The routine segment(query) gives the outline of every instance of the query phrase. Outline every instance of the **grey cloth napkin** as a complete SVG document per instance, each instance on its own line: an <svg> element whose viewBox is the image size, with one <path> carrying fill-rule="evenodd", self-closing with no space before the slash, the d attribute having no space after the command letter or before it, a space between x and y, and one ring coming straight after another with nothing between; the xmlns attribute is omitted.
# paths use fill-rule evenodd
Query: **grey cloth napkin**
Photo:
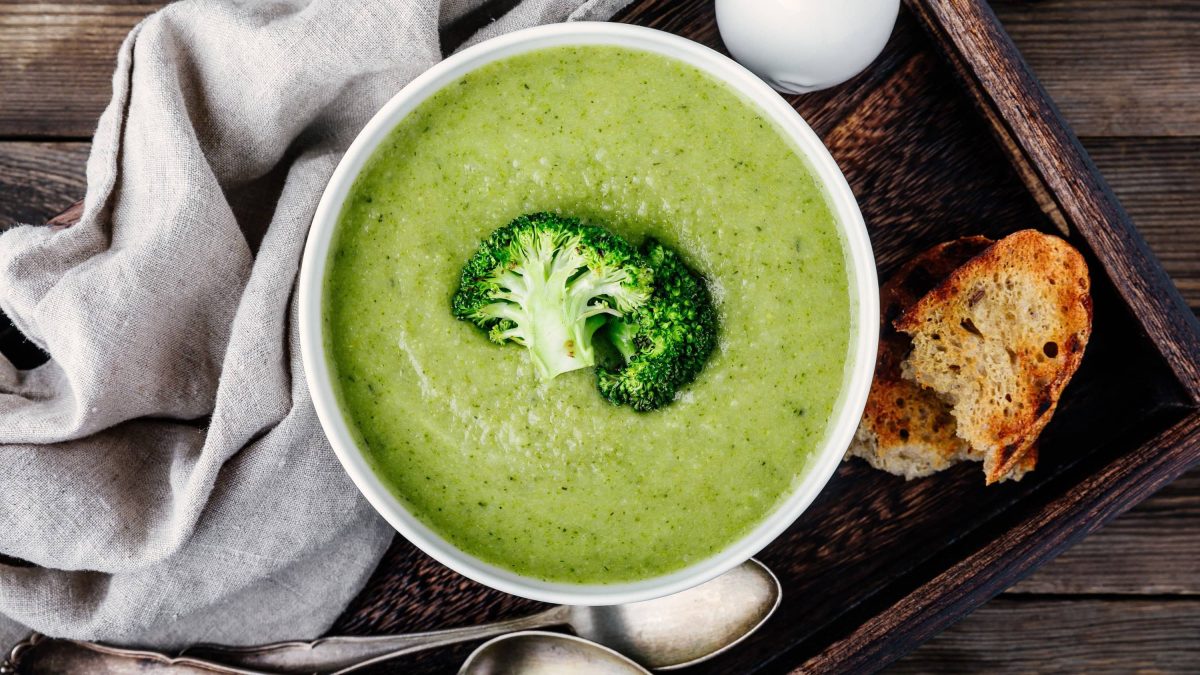
<svg viewBox="0 0 1200 675"><path fill-rule="evenodd" d="M483 0L275 0L259 2L184 2L169 6L134 28L119 51L111 102L99 122L87 168L86 208L79 224L62 232L27 225L0 234L0 306L20 330L53 357L44 367L20 372L0 356L0 553L34 563L33 568L0 564L0 637L10 642L31 628L51 635L163 646L200 642L240 644L316 636L327 628L368 577L393 534L350 483L324 438L306 389L299 356L294 295L299 260L312 215L328 176L359 129L402 86L441 58L438 28ZM467 42L545 22L607 18L628 0L526 0Z"/></svg>

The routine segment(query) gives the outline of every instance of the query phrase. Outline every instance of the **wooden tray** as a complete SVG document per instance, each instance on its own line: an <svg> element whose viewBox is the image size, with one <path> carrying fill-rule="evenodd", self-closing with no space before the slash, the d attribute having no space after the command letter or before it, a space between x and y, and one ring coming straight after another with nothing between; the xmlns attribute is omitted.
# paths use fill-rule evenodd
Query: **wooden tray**
<svg viewBox="0 0 1200 675"><path fill-rule="evenodd" d="M727 655L688 671L698 673L836 672L878 669L904 654L1200 461L1200 327L983 0L908 0L887 50L867 72L834 90L789 99L824 140L858 196L873 242L882 279L902 261L933 243L977 232L995 237L1027 226L1060 232L1086 254L1095 291L1095 329L1083 363L1043 438L1040 465L1020 483L985 488L977 464L908 483L855 462L844 464L808 512L758 556L780 576L786 592L779 613L755 635ZM366 634L435 629L511 617L535 611L543 606L484 588L449 571L398 538L374 576L332 632ZM709 0L638 0L616 20L659 28L722 50ZM373 672L454 673L473 644L384 663ZM55 219L62 226L78 217L77 209Z"/></svg>

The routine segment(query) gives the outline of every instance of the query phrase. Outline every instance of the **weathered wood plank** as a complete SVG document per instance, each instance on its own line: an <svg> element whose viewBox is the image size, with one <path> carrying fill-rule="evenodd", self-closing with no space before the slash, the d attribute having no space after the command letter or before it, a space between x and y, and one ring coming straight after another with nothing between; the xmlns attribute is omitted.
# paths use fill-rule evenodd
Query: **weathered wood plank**
<svg viewBox="0 0 1200 675"><path fill-rule="evenodd" d="M91 137L97 118L110 98L112 72L118 47L129 29L160 4L28 3L0 3L0 133L0 137Z"/></svg>
<svg viewBox="0 0 1200 675"><path fill-rule="evenodd" d="M1010 589L1009 594L1108 594L1200 595L1200 467L1191 471L1139 505L1042 567L1029 578Z"/></svg>
<svg viewBox="0 0 1200 675"><path fill-rule="evenodd" d="M885 671L892 675L948 673L1088 673L1093 675L1140 672L1171 673L1195 673L1200 665L1200 600L1131 599L1116 601L1093 599L1071 600L1025 600L999 597Z"/></svg>
<svg viewBox="0 0 1200 675"><path fill-rule="evenodd" d="M1092 158L1132 218L1134 223L1192 308L1200 312L1200 138L1097 138L1083 141ZM1200 75L1192 85L1200 93ZM1200 116L1200 104L1194 110Z"/></svg>
<svg viewBox="0 0 1200 675"><path fill-rule="evenodd" d="M1168 0L1045 0L1038 2L1007 0L993 2L994 10L1051 96L1079 136L1108 136L1200 135L1200 3Z"/></svg>
<svg viewBox="0 0 1200 675"><path fill-rule="evenodd" d="M1099 2L1092 0L1046 0L1035 3L1007 0L995 3L995 9L1067 119L1080 136L1200 135L1200 39L1200 4L1168 0ZM116 50L128 29L160 4L141 0L103 4L80 2L37 3L0 1L0 78L5 93L0 99L0 137L29 136L90 137L96 118L109 97L112 66ZM670 29L669 17L660 22Z"/></svg>
<svg viewBox="0 0 1200 675"><path fill-rule="evenodd" d="M82 197L86 188L85 167L89 147L88 143L56 143L10 142L0 144L0 230L14 223L42 223Z"/></svg>

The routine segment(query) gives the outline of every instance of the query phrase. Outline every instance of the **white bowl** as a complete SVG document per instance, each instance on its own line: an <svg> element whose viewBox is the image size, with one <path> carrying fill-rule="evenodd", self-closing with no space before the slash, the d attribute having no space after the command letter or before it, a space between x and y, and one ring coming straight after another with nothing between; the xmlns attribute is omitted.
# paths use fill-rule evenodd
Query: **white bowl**
<svg viewBox="0 0 1200 675"><path fill-rule="evenodd" d="M600 605L642 601L678 592L709 580L750 558L785 530L808 507L838 466L855 430L866 401L873 370L878 333L878 287L872 251L859 208L845 178L815 133L778 94L747 70L725 56L692 41L660 31L618 24L577 22L536 27L501 36L465 50L436 65L403 88L366 125L336 168L317 208L308 238L299 279L299 312L302 357L312 398L324 429L342 465L369 502L398 531L433 558L473 580L508 593L546 602L582 605ZM792 494L751 532L716 555L675 572L636 582L588 585L541 581L491 565L459 550L412 515L371 470L353 439L337 402L323 348L321 315L323 284L330 245L344 201L357 175L380 143L406 115L436 91L482 65L521 53L554 46L601 44L644 50L686 62L721 80L759 108L794 143L822 184L842 235L848 270L854 324L846 371L828 434Z"/></svg>

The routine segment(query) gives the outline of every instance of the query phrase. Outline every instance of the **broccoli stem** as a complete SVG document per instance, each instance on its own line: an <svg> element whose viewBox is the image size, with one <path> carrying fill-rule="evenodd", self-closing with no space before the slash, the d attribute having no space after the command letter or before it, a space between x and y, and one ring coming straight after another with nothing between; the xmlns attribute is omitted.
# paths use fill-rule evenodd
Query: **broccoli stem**
<svg viewBox="0 0 1200 675"><path fill-rule="evenodd" d="M608 274L595 272L587 268L572 244L560 250L540 251L530 257L531 263L503 276L507 291L500 296L507 302L495 306L492 315L510 320L517 326L499 336L523 343L530 351L535 368L544 381L563 373L595 365L595 353L592 343L593 335L603 324L607 315L617 313L605 302L597 300L598 296L611 291L614 283Z"/></svg>
<svg viewBox="0 0 1200 675"><path fill-rule="evenodd" d="M520 324L531 327L525 339L535 367L543 381L569 371L589 367L595 365L595 355L591 343L591 335L598 326L590 326L591 321L579 322L579 313L569 305L569 294L561 282L542 279L533 281L525 298L527 321Z"/></svg>

